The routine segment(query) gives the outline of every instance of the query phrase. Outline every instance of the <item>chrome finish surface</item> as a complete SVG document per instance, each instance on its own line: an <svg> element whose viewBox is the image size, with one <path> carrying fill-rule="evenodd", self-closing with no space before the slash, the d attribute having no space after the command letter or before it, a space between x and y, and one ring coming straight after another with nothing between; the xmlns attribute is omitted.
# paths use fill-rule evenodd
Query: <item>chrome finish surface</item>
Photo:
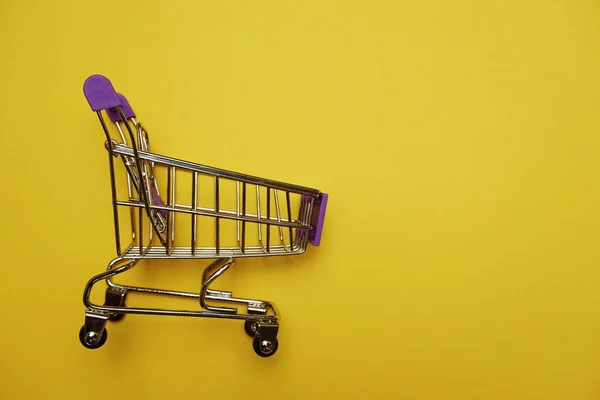
<svg viewBox="0 0 600 400"><path fill-rule="evenodd" d="M194 171L203 174L234 180L238 180L249 184L262 186L309 196L317 196L321 193L319 190L292 184L285 183L273 180L235 172L204 165L143 151L137 151L138 155L141 160L145 160L153 162L163 165L171 165L181 170ZM118 155L134 156L135 152L132 148L119 144L113 145L113 152Z"/></svg>
<svg viewBox="0 0 600 400"><path fill-rule="evenodd" d="M277 349L277 335L279 327L279 316L272 303L263 300L234 297L231 291L219 290L212 287L221 276L232 267L237 258L294 255L303 254L307 248L314 204L321 194L319 190L212 167L161 155L152 152L148 133L144 126L133 118L126 118L121 107L114 108L122 120L115 123L115 140L101 112L97 114L106 138L106 148L108 153L117 258L110 262L106 271L93 276L86 284L83 295L83 303L87 309L84 326L80 333L81 342L88 348L99 348L106 340L106 322L126 314L133 314L219 318L248 321L255 351L263 357L274 354ZM198 292L192 292L119 284L112 279L125 273L146 259L182 259L211 260L202 273ZM168 309L125 306L125 298L130 293L182 297L196 300L196 309ZM93 303L90 298L91 289L102 280L108 284L103 305ZM124 207L127 224L122 224L119 213ZM130 235L120 235L124 228L131 229ZM131 242L121 243L122 236L131 238Z"/></svg>

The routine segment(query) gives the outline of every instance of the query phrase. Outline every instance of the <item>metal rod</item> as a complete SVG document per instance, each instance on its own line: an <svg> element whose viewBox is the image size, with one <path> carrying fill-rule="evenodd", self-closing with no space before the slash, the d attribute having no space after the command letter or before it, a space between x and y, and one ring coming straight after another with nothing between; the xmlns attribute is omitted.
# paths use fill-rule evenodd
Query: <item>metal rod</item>
<svg viewBox="0 0 600 400"><path fill-rule="evenodd" d="M130 208L130 214L132 234L132 239L135 240L135 212L134 208ZM127 176L127 186L128 198L131 199L133 192L132 190L131 175L128 171ZM119 133L124 145L126 146L127 142L124 135L121 127L118 121L115 122ZM132 163L131 158L122 156L124 162L127 167L127 163ZM129 171L129 168L126 169Z"/></svg>
<svg viewBox="0 0 600 400"><path fill-rule="evenodd" d="M170 207L172 200L171 201L172 192L171 188L173 179L172 174L173 176L173 168L169 167L167 170L167 203ZM174 217L172 212L168 211L166 219L167 219L166 224L167 226L165 231L166 233L166 250L169 254L169 249L171 244L170 239L169 231L171 226L173 217Z"/></svg>
<svg viewBox="0 0 600 400"><path fill-rule="evenodd" d="M140 255L143 251L143 224L143 208L139 208L138 218L139 234L139 249Z"/></svg>
<svg viewBox="0 0 600 400"><path fill-rule="evenodd" d="M153 198L151 194L150 181L148 170L148 162L144 161L142 168L142 177L145 181L145 185L142 185L146 193L146 200L147 198L150 206L154 204ZM138 141L139 146L144 150L143 145L144 141L142 137L142 129L141 125L137 125ZM150 220L150 232L149 237L152 238L152 229L155 222L154 220L155 216L151 211L148 216Z"/></svg>
<svg viewBox="0 0 600 400"><path fill-rule="evenodd" d="M241 249L241 253L244 254L245 250L245 233L246 223L245 219L246 211L246 184L244 181L242 184L242 218L244 218L242 221L242 234Z"/></svg>
<svg viewBox="0 0 600 400"><path fill-rule="evenodd" d="M240 182L236 180L236 216L240 218ZM240 244L240 233L241 223L239 220L236 223L237 239L238 247Z"/></svg>
<svg viewBox="0 0 600 400"><path fill-rule="evenodd" d="M288 216L288 220L291 221L291 210L290 195L289 191L286 191L286 199ZM290 250L293 251L293 232L291 227L289 227Z"/></svg>
<svg viewBox="0 0 600 400"><path fill-rule="evenodd" d="M113 206L113 218L115 233L116 251L119 256L121 255L121 246L120 239L119 222L118 213L116 188L115 179L113 148L111 139L110 134L101 113L101 111L97 111L97 115L107 138L108 155L109 159L109 165L111 184L111 194Z"/></svg>
<svg viewBox="0 0 600 400"><path fill-rule="evenodd" d="M257 184L256 187L256 196L257 212L257 216L258 224L257 222L258 236L258 240L262 247L262 225L260 221L262 217L260 207L260 188Z"/></svg>
<svg viewBox="0 0 600 400"><path fill-rule="evenodd" d="M195 254L196 250L197 232L197 215L192 213L191 219L192 226L191 250L192 254ZM198 175L196 171L192 175L192 210L195 210L197 206L197 181Z"/></svg>
<svg viewBox="0 0 600 400"><path fill-rule="evenodd" d="M124 145L127 146L127 142L124 135L121 127L118 121L115 122L115 123Z"/></svg>
<svg viewBox="0 0 600 400"><path fill-rule="evenodd" d="M175 245L175 229L176 213L172 211L172 216L170 228L170 232L167 232L167 235L170 236L170 241L171 245L169 248L169 254L172 252ZM171 203L170 206L173 206L175 204L176 186L176 174L177 170L175 167L171 167L172 171L171 199Z"/></svg>
<svg viewBox="0 0 600 400"><path fill-rule="evenodd" d="M278 190L274 188L274 192L276 208L277 221L280 223L282 222L281 216L279 199ZM279 230L280 240L283 245L284 243L283 229L281 225L279 225Z"/></svg>
<svg viewBox="0 0 600 400"><path fill-rule="evenodd" d="M219 217L215 217L215 251L217 256L219 253L219 244L220 246L219 239L219 221L220 223ZM219 177L215 177L215 213L219 215Z"/></svg>
<svg viewBox="0 0 600 400"><path fill-rule="evenodd" d="M270 219L270 208L271 204L270 197L270 189L268 186L266 189L267 202L266 209L266 216L268 222ZM267 223L266 228L267 229L266 236L266 250L268 254L270 250L270 235L271 225Z"/></svg>
<svg viewBox="0 0 600 400"><path fill-rule="evenodd" d="M221 307L209 306L206 302L206 298L209 285L227 270L233 263L233 259L218 259L207 267L203 273L203 279L199 302L202 308L206 310L211 311L233 314L237 314L237 308Z"/></svg>

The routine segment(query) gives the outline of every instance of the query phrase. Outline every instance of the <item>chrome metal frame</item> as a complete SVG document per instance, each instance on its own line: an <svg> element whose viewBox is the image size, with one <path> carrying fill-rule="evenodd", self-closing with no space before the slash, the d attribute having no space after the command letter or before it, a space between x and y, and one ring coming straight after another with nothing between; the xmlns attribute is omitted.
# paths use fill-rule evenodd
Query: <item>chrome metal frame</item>
<svg viewBox="0 0 600 400"><path fill-rule="evenodd" d="M117 257L110 262L106 271L91 278L84 289L83 300L86 309L86 322L79 336L86 347L99 347L106 338L105 326L107 321L126 314L148 314L155 315L223 318L247 321L247 333L254 335L259 347L258 354L266 357L275 351L279 317L273 305L267 301L234 297L231 292L211 289L211 284L232 266L236 258L293 255L302 254L307 248L315 204L322 194L318 190L211 167L152 153L147 130L134 118L125 116L121 106L113 109L121 118L115 123L120 142L113 138L101 111L96 112L106 137L105 146L108 152ZM130 270L144 259L214 259L203 272L198 293L117 284L111 279ZM201 310L176 310L125 306L125 296L131 292L198 299ZM198 218L210 218L214 221L213 246L198 246ZM200 206L198 197L200 176L208 176L215 180L212 187L214 206ZM225 179L235 182L235 209L226 209L222 206L220 185ZM123 248L120 235L119 207L129 207L131 242ZM181 172L191 174L191 197L188 201L176 199L177 177ZM176 238L175 219L189 216L191 223L191 241L183 244ZM121 158L126 172L127 198L119 200L114 159ZM235 245L224 245L219 224L222 220L235 220ZM108 284L105 305L94 304L89 297L95 284L104 280ZM246 203L253 185L256 191L256 210L249 210ZM157 174L160 170L166 174L165 201L162 197ZM248 243L248 226L256 226L258 239L256 243ZM210 305L208 301L245 306L247 310L242 314L238 308ZM298 200L297 218L293 219L293 199ZM272 238L271 226L275 229L276 237ZM266 207L260 209L264 199ZM261 199L262 192L267 195Z"/></svg>

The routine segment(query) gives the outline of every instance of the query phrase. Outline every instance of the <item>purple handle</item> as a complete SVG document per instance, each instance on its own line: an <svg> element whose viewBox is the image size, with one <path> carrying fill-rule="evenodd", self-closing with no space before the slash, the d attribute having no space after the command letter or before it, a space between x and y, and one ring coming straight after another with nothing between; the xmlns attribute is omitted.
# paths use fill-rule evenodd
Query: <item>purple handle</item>
<svg viewBox="0 0 600 400"><path fill-rule="evenodd" d="M101 75L92 75L86 79L83 88L84 94L89 104L93 111L99 111L105 109L112 108L120 105L120 101L110 81L105 77Z"/></svg>
<svg viewBox="0 0 600 400"><path fill-rule="evenodd" d="M117 92L117 96L119 100L123 113L127 119L131 118L135 118L136 116L134 112L128 102L126 98L121 94ZM106 109L107 113L112 121L115 122L122 120L119 114L115 108Z"/></svg>
<svg viewBox="0 0 600 400"><path fill-rule="evenodd" d="M326 210L328 199L328 194L322 193L320 197L316 198L314 202L311 223L313 229L309 231L309 242L315 246L319 246L320 244L323 228Z"/></svg>

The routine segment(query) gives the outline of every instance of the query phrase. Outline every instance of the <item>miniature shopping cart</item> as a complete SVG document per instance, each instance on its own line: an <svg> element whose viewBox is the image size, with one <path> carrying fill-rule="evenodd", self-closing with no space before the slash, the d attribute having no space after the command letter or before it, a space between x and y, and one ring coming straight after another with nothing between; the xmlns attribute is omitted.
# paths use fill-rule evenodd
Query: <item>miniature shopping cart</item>
<svg viewBox="0 0 600 400"><path fill-rule="evenodd" d="M86 307L85 322L79 333L80 342L88 349L100 348L107 339L106 322L119 320L126 314L137 314L221 318L243 320L246 333L253 338L253 349L259 356L270 357L278 348L279 319L274 306L266 301L233 297L231 292L209 288L211 284L231 266L236 258L297 255L305 252L309 243L316 246L320 243L328 196L318 190L229 171L152 153L147 131L136 118L125 97L115 91L110 81L102 75L92 75L84 83L84 93L92 109L97 115L106 137L105 146L108 152L117 257L109 263L107 271L92 277L85 286L83 301ZM141 259L160 259L164 260L187 259L212 260L203 272L199 293L116 284L111 278L132 269ZM127 307L124 300L130 292L198 299L201 310L185 310ZM103 305L94 304L90 299L91 288L102 279L108 284ZM229 307L227 303L246 306L242 308ZM122 245L122 237L127 237L126 246ZM113 122L108 124L105 115Z"/></svg>

